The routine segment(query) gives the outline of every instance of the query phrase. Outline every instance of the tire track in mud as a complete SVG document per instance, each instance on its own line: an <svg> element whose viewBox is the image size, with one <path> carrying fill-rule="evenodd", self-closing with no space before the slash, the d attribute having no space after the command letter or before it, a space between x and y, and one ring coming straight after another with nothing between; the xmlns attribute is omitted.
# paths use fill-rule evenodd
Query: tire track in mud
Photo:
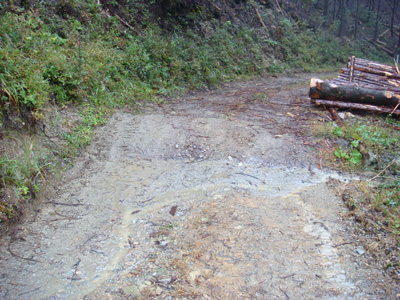
<svg viewBox="0 0 400 300"><path fill-rule="evenodd" d="M15 228L12 234L3 238L1 246L0 297L4 299L316 299L375 299L383 294L378 293L359 265L351 257L351 249L335 247L348 239L345 226L339 221L343 208L326 183L333 179L346 180L338 175L311 167L313 159L298 136L306 134L307 122L304 116L310 112L306 99L299 100L305 89L297 87L298 82L309 77L303 75L235 86L144 109L143 114L116 113L105 127L99 129L92 144L65 177L57 192L48 200L56 204L43 203L36 214ZM251 97L263 93L268 96L261 101Z"/></svg>

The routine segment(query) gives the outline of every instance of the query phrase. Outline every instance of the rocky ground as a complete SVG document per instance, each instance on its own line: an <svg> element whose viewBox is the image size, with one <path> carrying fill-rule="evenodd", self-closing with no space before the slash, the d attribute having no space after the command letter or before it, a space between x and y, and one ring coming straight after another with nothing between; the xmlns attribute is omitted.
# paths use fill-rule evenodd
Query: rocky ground
<svg viewBox="0 0 400 300"><path fill-rule="evenodd" d="M217 90L171 100L167 103L147 105L140 114L121 111L114 114L106 125L98 129L93 142L65 175L62 181L42 195L41 204L0 240L0 298L5 299L396 299L400 291L368 258L368 251L353 233L351 221L343 216L349 212L334 190L355 178L333 172L323 167L315 156L309 123L324 120L324 112L310 106L306 96L310 73L228 85Z"/></svg>

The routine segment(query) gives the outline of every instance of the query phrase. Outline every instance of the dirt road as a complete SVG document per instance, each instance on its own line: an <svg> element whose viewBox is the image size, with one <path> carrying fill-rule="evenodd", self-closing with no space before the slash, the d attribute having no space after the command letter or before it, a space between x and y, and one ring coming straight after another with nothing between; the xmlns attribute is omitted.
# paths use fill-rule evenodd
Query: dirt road
<svg viewBox="0 0 400 300"><path fill-rule="evenodd" d="M9 235L2 238L0 249L0 299L388 299L397 294L380 289L381 272L363 264L360 258L365 250L353 240L342 217L346 211L340 200L329 187L332 182L345 181L344 177L324 169L318 170L312 150L306 144L311 135L308 129L310 120L318 119L318 115L308 104L306 98L309 75L266 79L262 81L231 85L218 90L174 100L169 103L150 105L139 114L116 112L105 127L99 128L92 144L67 173L54 194L46 200Z"/></svg>

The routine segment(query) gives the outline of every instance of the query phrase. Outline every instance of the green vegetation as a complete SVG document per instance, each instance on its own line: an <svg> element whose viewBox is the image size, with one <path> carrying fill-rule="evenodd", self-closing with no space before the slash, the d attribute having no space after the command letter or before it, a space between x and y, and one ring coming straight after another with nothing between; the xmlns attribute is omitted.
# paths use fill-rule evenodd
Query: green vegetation
<svg viewBox="0 0 400 300"><path fill-rule="evenodd" d="M319 140L320 158L324 165L339 170L343 170L360 176L361 180L355 180L345 186L345 190L341 192L343 201L350 211L348 215L361 225L357 228L363 233L359 237L363 245L375 245L368 250L377 257L381 257L382 266L389 273L397 276L400 266L399 254L400 236L400 163L399 159L400 147L400 122L392 117L367 116L369 115L359 116L350 114L344 119L345 126L341 128L330 123L322 126L314 126L314 133Z"/></svg>
<svg viewBox="0 0 400 300"><path fill-rule="evenodd" d="M345 38L340 38L326 26L315 26L315 20L294 20L286 14L281 14L268 0L256 4L268 29L260 27L252 2L232 1L217 3L225 13L216 11L214 6L196 1L113 1L81 0L39 1L33 5L31 1L9 2L0 6L0 126L8 130L13 129L23 133L35 130L43 136L48 111L68 107L78 107L80 115L57 135L58 143L57 150L53 142L48 143L45 153L46 159L39 158L35 147L29 147L23 151L6 151L10 144L9 138L3 134L0 176L1 219L8 220L14 214L7 198L15 189L22 200L34 195L45 176L48 165L71 158L82 148L89 144L94 128L105 123L114 108L127 105L132 106L148 101L162 101L165 97L184 93L189 90L214 87L223 82L262 76L269 73L324 70L336 68L344 62L350 54L362 55L366 48L368 53L362 56L385 58L380 52L362 44L353 44ZM341 151L338 155L356 164L359 156L354 151L349 153ZM303 12L306 7L299 5L295 9L296 14Z"/></svg>
<svg viewBox="0 0 400 300"><path fill-rule="evenodd" d="M0 201L0 220L9 220L14 218L23 204L20 200L29 198L28 197L40 191L40 184L46 182L46 172L52 167L49 161L48 155L36 151L35 143L29 137L17 135L16 137L6 137L7 140L15 144L15 148L19 149L18 153L9 154L4 152L0 159L0 183L2 187L15 186L14 190L3 190L3 197L7 197L6 201Z"/></svg>
<svg viewBox="0 0 400 300"><path fill-rule="evenodd" d="M329 156L329 152L326 152L324 156L327 160L331 159L332 165L338 168L354 172L363 172L367 171L372 172L370 176L372 180L368 183L362 185L363 196L357 201L347 201L352 209L357 209L365 211L380 212L380 224L386 224L392 233L400 237L399 223L400 191L400 181L399 177L400 169L400 163L398 160L398 153L400 153L400 141L399 122L390 117L384 118L377 117L372 119L354 117L356 120L349 119L344 128L328 126L322 129L324 139L331 140L334 145L336 145L332 151L336 160Z"/></svg>

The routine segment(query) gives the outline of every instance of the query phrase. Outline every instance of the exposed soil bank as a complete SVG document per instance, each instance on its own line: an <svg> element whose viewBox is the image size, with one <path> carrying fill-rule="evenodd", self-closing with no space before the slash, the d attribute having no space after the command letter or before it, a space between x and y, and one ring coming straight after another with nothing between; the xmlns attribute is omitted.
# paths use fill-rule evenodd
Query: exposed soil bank
<svg viewBox="0 0 400 300"><path fill-rule="evenodd" d="M55 193L10 234L1 240L0 298L6 299L275 299L394 299L399 291L380 289L383 274L361 263L364 249L355 242L342 218L345 208L329 187L333 183L347 180L340 175L316 168L312 152L307 146L309 119L315 116L306 99L309 74L227 86L219 90L148 107L140 114L117 112L105 126L99 129L92 144L66 175Z"/></svg>

